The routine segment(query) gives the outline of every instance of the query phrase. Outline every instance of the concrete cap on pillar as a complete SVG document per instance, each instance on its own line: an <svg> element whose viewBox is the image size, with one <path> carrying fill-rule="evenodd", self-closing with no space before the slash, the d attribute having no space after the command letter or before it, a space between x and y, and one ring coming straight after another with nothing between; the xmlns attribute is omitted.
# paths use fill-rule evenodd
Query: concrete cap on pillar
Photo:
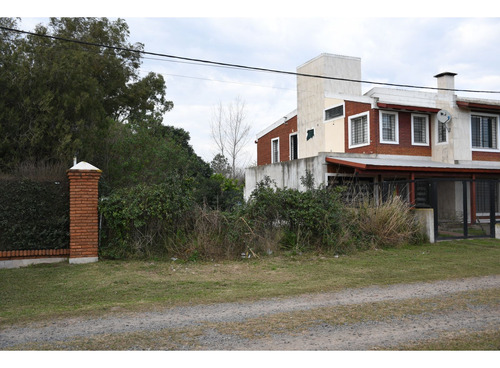
<svg viewBox="0 0 500 368"><path fill-rule="evenodd" d="M90 164L84 161L82 161L80 162L69 169L70 170L79 170L92 171L96 171L101 172L101 170Z"/></svg>

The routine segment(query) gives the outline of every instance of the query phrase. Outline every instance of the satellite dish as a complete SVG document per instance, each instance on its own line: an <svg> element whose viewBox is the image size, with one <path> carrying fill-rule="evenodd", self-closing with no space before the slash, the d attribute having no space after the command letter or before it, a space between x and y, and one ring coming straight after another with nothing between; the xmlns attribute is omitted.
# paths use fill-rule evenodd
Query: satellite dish
<svg viewBox="0 0 500 368"><path fill-rule="evenodd" d="M451 131L451 127L447 124L451 121L451 116L449 112L445 110L440 110L437 114L437 120L441 123L443 123L447 131L449 132Z"/></svg>
<svg viewBox="0 0 500 368"><path fill-rule="evenodd" d="M449 112L445 110L440 110L437 114L437 118L440 123L447 123L451 120L451 116Z"/></svg>

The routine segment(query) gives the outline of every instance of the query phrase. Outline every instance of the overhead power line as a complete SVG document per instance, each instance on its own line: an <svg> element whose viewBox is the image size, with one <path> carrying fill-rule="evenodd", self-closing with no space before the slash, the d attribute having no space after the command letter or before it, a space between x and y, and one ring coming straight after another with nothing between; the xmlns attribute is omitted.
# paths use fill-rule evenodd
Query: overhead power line
<svg viewBox="0 0 500 368"><path fill-rule="evenodd" d="M361 80L302 73L273 69L249 66L245 65L221 62L202 59L185 57L181 56L146 51L107 45L73 39L69 39L61 37L36 33L27 31L0 26L0 29L17 33L39 37L48 38L55 40L91 46L107 48L119 51L135 52L143 55L147 55L179 60L222 67L235 68L244 70L264 72L306 77L349 82L363 83L367 84L409 88L420 89L442 90L458 92L481 93L491 93L493 94L500 93L500 91L479 90L461 89L453 89L433 87L419 86L407 84L402 84Z"/></svg>

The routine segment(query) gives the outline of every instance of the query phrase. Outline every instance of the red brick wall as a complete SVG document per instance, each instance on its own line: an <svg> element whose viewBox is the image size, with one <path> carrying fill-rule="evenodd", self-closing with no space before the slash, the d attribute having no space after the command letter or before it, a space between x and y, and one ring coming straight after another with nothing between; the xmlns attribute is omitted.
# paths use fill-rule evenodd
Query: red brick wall
<svg viewBox="0 0 500 368"><path fill-rule="evenodd" d="M500 163L500 153L494 152L487 152L473 151L472 154L472 160L483 161L499 161Z"/></svg>
<svg viewBox="0 0 500 368"><path fill-rule="evenodd" d="M411 112L398 112L399 128L399 144L386 144L380 143L379 109L371 109L371 104L349 101L345 101L345 147L345 151L349 153L382 154L407 155L426 156L432 156L431 146L424 146L412 145L411 134ZM348 117L359 114L364 112L369 112L370 130L370 144L366 146L349 149L349 141L348 133L349 121ZM429 125L429 140L432 139L432 132Z"/></svg>
<svg viewBox="0 0 500 368"><path fill-rule="evenodd" d="M371 104L367 103L354 102L350 101L345 101L345 138L345 153L365 153L367 154L376 153L376 147L374 142L376 142L375 137L376 132L375 132L373 120L374 120L375 111L371 109ZM369 112L370 136L370 144L366 146L349 149L349 116L357 115L364 112Z"/></svg>
<svg viewBox="0 0 500 368"><path fill-rule="evenodd" d="M377 153L382 154L409 155L426 156L432 156L431 146L424 146L412 145L411 128L411 112L398 112L399 126L399 144L386 144L380 143L379 116L380 118L379 110L376 110L374 118L374 124L376 127L376 133ZM430 128L430 115L429 118L429 142L431 142L432 136L432 131Z"/></svg>
<svg viewBox="0 0 500 368"><path fill-rule="evenodd" d="M258 139L257 146L257 166L271 164L271 143L272 139L279 138L280 154L280 162L289 160L289 135L292 133L297 132L297 115L288 120L286 124L282 124L268 133Z"/></svg>
<svg viewBox="0 0 500 368"><path fill-rule="evenodd" d="M4 251L0 251L0 260L6 260L27 259L50 258L58 258L60 257L65 258L69 256L70 249L44 249L42 250L18 250Z"/></svg>
<svg viewBox="0 0 500 368"><path fill-rule="evenodd" d="M84 170L69 170L68 175L70 186L70 258L98 257L98 183L101 173L100 171Z"/></svg>

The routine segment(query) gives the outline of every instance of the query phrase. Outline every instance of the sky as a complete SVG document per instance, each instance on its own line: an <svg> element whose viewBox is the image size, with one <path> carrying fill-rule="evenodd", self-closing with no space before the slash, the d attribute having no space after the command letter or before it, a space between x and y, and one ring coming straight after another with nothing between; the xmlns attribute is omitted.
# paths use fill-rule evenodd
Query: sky
<svg viewBox="0 0 500 368"><path fill-rule="evenodd" d="M266 2L258 0L250 4L235 6L234 1L188 2L180 7L159 9L148 0L130 4L125 0L119 8L101 4L96 12L82 6L68 10L58 8L25 8L19 12L9 10L8 16L18 15L22 17L21 29L32 30L36 23L47 23L46 16L106 16L112 19L119 17L125 19L130 29L130 43L143 42L146 51L183 57L295 72L297 67L322 53L361 57L362 80L433 87L437 86L434 75L446 71L457 73L454 87L458 89L489 90L500 91L500 13L482 0L475 1L475 8L452 5L445 1L439 6L428 0L420 1L418 7L399 9L394 4L405 3L381 0L375 3L353 2L349 5L321 5L325 1L312 0L300 3ZM164 124L182 128L190 133L191 143L196 153L209 163L217 151L210 134L210 125L215 107L219 104L227 105L239 97L245 104L246 121L251 127L249 139L239 165L246 166L256 163L256 149L255 138L258 133L296 108L296 76L210 66L171 59L145 57L141 69L141 74L146 75L150 71L164 75L167 87L167 98L174 102L174 108L164 116ZM458 92L462 96L495 99L500 99L500 94L474 94ZM363 84L363 93L376 86Z"/></svg>

